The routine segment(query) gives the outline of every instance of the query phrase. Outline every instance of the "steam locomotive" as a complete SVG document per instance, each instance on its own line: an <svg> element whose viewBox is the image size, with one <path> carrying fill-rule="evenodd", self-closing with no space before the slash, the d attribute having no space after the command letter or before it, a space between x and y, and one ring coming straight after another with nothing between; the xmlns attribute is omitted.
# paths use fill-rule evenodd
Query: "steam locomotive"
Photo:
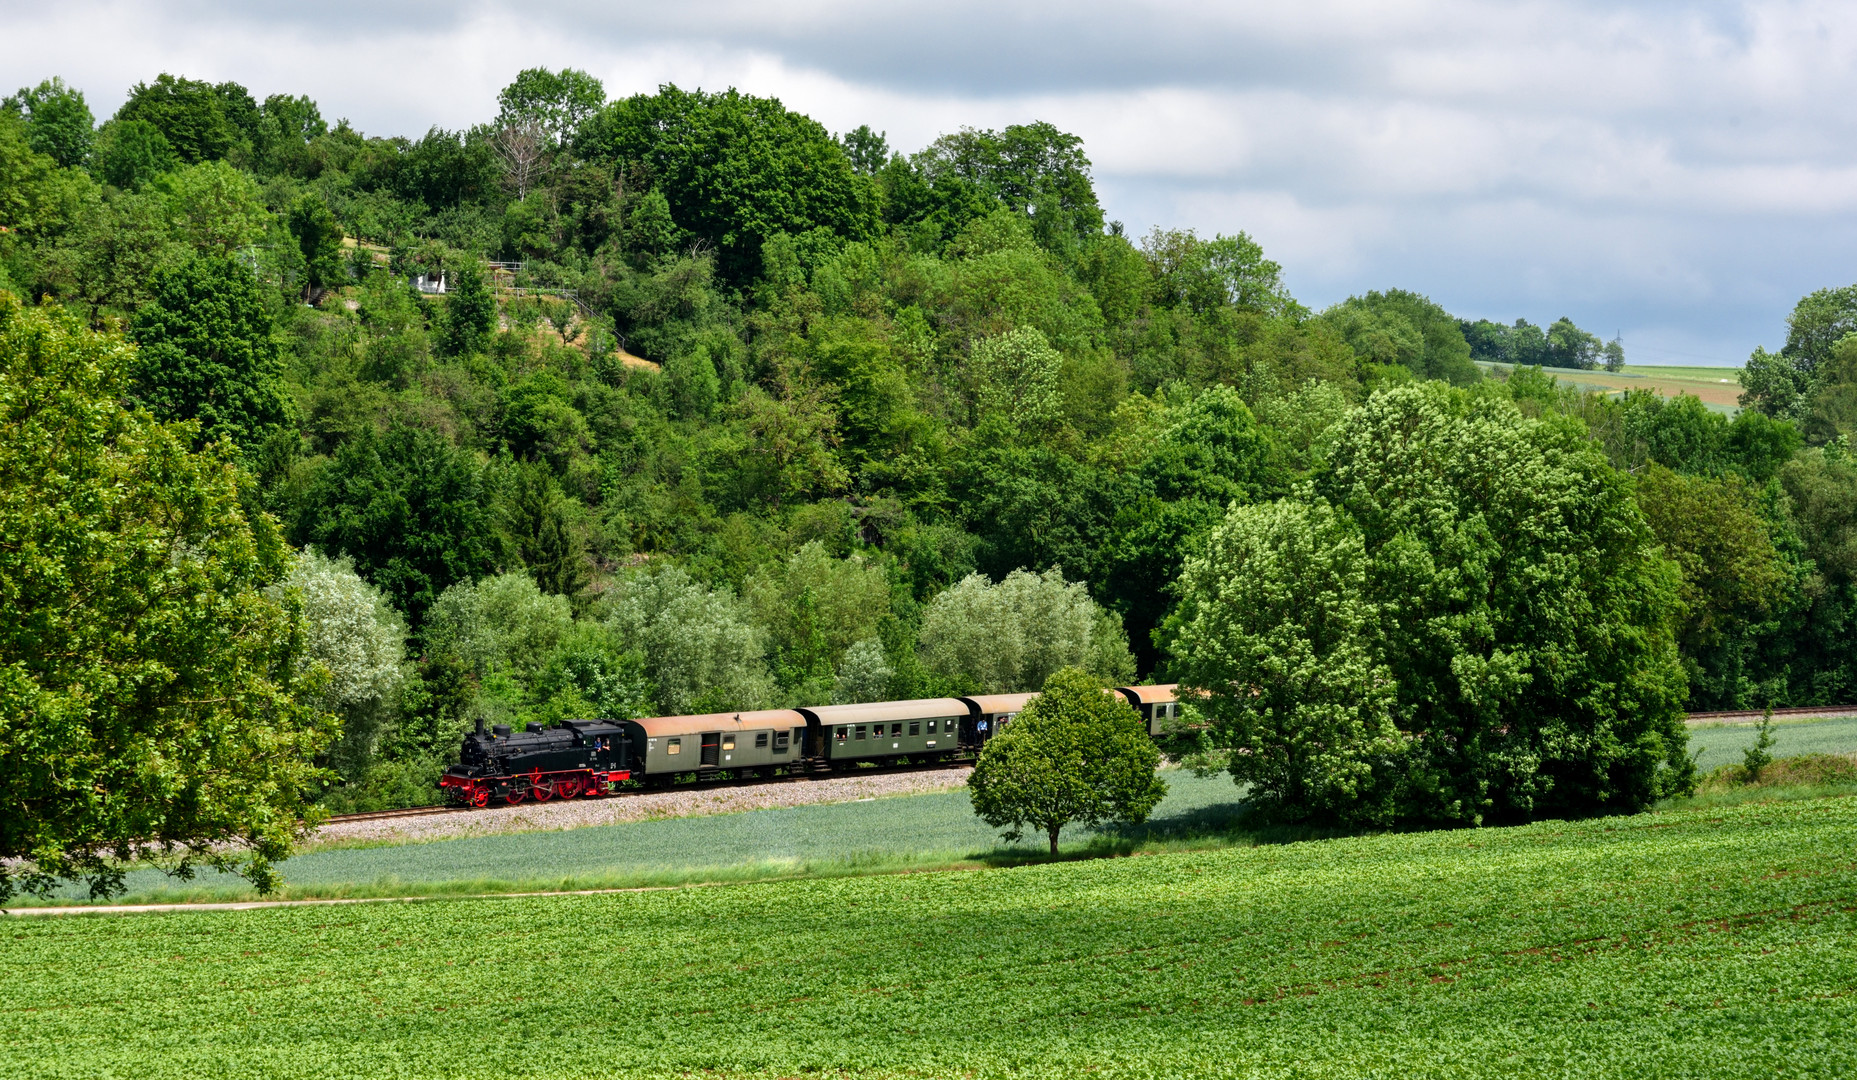
<svg viewBox="0 0 1857 1080"><path fill-rule="evenodd" d="M829 774L866 764L929 763L969 760L1036 695L1025 693L619 720L568 720L551 729L532 722L520 733L503 724L478 729L464 737L459 763L448 768L439 784L453 803L477 807L610 794L614 784L635 780L656 786L690 774L698 780L772 775ZM1146 720L1151 734L1158 735L1177 715L1175 684L1113 688Z"/></svg>

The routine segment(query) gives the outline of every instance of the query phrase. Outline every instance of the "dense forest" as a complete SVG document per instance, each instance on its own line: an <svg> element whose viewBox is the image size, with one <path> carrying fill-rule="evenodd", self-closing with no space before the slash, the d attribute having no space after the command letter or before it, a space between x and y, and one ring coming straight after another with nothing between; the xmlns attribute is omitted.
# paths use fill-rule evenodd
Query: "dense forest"
<svg viewBox="0 0 1857 1080"><path fill-rule="evenodd" d="M1813 292L1748 365L1742 410L1731 419L1690 398L1581 393L1539 367L1622 367L1624 350L1572 324L1461 320L1419 293L1388 287L1314 312L1289 295L1276 265L1251 238L1159 229L1137 238L1104 217L1081 140L1044 122L951 133L908 155L867 126L839 135L767 98L673 88L613 101L583 72L525 70L501 93L499 114L473 129L381 138L325 121L311 99L165 75L137 86L101 126L80 91L55 79L7 98L0 112L0 288L78 329L122 340L120 400L237 471L227 496L286 545L266 585L301 617L298 654L320 664L312 692L337 725L315 754L337 776L324 801L355 808L430 799L435 771L473 720L515 722L1029 689L1069 664L1105 679L1172 679L1204 670L1204 629L1180 582L1190 560L1240 559L1258 540L1216 530L1235 506L1281 505L1283 516L1255 527L1285 538L1338 527L1313 500L1346 505L1348 469L1382 468L1389 490L1410 479L1364 440L1455 418L1470 436L1441 452L1579 462L1554 513L1651 534L1661 553L1631 572L1668 583L1656 609L1676 652L1665 689L1689 709L1819 704L1857 699L1857 286ZM1566 554L1545 549L1500 571L1543 574ZM1379 518L1354 510L1370 546Z"/></svg>

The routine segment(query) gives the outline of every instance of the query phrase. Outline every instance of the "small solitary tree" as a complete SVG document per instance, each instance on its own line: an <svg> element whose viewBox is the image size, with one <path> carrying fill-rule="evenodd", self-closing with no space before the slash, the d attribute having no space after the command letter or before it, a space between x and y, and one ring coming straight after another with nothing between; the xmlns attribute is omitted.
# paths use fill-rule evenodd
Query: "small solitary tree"
<svg viewBox="0 0 1857 1080"><path fill-rule="evenodd" d="M1750 784L1757 783L1763 770L1772 763L1773 757L1770 751L1775 742L1771 732L1773 710L1770 704L1765 710L1761 721L1757 729L1758 737L1754 744L1744 749L1744 769L1746 782Z"/></svg>
<svg viewBox="0 0 1857 1080"><path fill-rule="evenodd" d="M1047 835L1052 853L1057 854L1060 830L1067 824L1097 825L1107 822L1141 823L1166 794L1166 784L1155 774L1160 755L1135 711L1125 702L1104 692L1102 685L1077 667L1057 670L1047 679L1039 696L1005 730L987 743L968 782L975 812L992 827L1010 827L1004 837L1016 842L1029 827Z"/></svg>

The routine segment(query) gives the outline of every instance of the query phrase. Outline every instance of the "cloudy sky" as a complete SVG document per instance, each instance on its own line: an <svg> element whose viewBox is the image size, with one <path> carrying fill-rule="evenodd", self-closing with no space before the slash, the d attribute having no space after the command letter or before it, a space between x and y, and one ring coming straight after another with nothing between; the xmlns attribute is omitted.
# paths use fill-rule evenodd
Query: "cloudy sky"
<svg viewBox="0 0 1857 1080"><path fill-rule="evenodd" d="M0 90L59 74L84 91L102 120L136 83L162 71L243 83L257 95L304 92L369 134L418 135L434 123L454 128L490 118L497 90L524 66L582 67L619 95L670 83L775 96L838 132L867 122L907 152L955 128L1045 119L1084 137L1107 212L1137 234L1155 225L1252 234L1283 266L1294 294L1316 308L1369 288L1421 290L1462 316L1545 322L1564 314L1604 336L1622 332L1631 359L1643 363L1738 363L1755 344L1778 345L1790 305L1809 289L1857 282L1857 4L1394 0L1140 4L971 2L628 2L325 0L319 4L162 0L112 3L0 0Z"/></svg>

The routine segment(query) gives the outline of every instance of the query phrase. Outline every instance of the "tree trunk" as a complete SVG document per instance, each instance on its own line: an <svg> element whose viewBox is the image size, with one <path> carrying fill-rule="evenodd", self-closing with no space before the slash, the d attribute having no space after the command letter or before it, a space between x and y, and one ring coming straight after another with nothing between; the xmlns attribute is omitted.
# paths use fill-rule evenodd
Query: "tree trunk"
<svg viewBox="0 0 1857 1080"><path fill-rule="evenodd" d="M1058 839L1061 826L1053 826L1048 829L1048 833L1050 848L1050 853L1054 856L1058 854Z"/></svg>

